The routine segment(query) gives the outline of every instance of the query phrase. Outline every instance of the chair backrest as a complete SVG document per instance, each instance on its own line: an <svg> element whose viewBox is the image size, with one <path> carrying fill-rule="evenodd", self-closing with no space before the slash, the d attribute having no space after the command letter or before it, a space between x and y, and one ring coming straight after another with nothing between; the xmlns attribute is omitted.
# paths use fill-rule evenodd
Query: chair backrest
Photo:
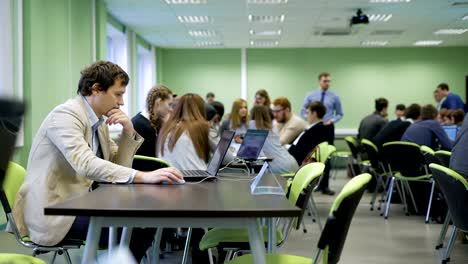
<svg viewBox="0 0 468 264"><path fill-rule="evenodd" d="M450 151L440 150L439 150L434 153L435 158L440 162L436 162L436 163L441 165L445 167L449 167L450 163L451 153Z"/></svg>
<svg viewBox="0 0 468 264"><path fill-rule="evenodd" d="M375 170L379 169L379 155L378 148L374 143L367 139L362 139L361 142L361 146L364 151L365 151L373 169Z"/></svg>
<svg viewBox="0 0 468 264"><path fill-rule="evenodd" d="M324 250L323 254L322 263L329 263L333 264L339 262L340 258L351 222L356 209L371 178L371 174L365 173L353 178L346 184L335 200L331 207L329 216L320 237L318 244L318 248Z"/></svg>
<svg viewBox="0 0 468 264"><path fill-rule="evenodd" d="M445 198L447 203L452 220L455 226L466 232L468 229L468 182L466 178L454 171L446 167L436 164L430 164L430 168L432 172L434 178L437 182L439 187Z"/></svg>
<svg viewBox="0 0 468 264"><path fill-rule="evenodd" d="M151 171L163 168L170 167L172 166L166 161L158 158L139 155L135 155L133 161L132 168L142 171Z"/></svg>
<svg viewBox="0 0 468 264"><path fill-rule="evenodd" d="M355 138L351 136L348 136L344 138L351 152L354 159L358 159L359 151L359 142Z"/></svg>
<svg viewBox="0 0 468 264"><path fill-rule="evenodd" d="M328 158L329 152L329 146L328 142L325 141L317 145L318 151L315 152L313 157L314 157L317 162L320 162L325 163L327 158Z"/></svg>
<svg viewBox="0 0 468 264"><path fill-rule="evenodd" d="M424 173L423 169L426 163L420 149L421 147L417 144L409 142L398 141L394 141L383 144L382 151L382 158L389 166L393 172L399 171L403 176L416 176L423 175Z"/></svg>
<svg viewBox="0 0 468 264"><path fill-rule="evenodd" d="M422 154L427 165L429 166L429 164L433 163L440 164L439 160L435 157L435 152L432 150L433 149L427 146L423 145L420 148Z"/></svg>
<svg viewBox="0 0 468 264"><path fill-rule="evenodd" d="M0 187L0 191L5 195L1 202L6 214L10 212L15 202L16 195L20 188L24 180L26 173L25 169L20 165L13 162L9 162L9 165L5 177L3 184Z"/></svg>

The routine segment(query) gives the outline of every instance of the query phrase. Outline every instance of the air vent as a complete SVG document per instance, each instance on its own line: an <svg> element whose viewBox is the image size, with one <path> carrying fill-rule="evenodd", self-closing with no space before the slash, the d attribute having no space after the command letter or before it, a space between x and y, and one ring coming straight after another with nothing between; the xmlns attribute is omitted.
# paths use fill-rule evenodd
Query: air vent
<svg viewBox="0 0 468 264"><path fill-rule="evenodd" d="M464 2L456 2L452 3L452 6L468 6L468 1Z"/></svg>
<svg viewBox="0 0 468 264"><path fill-rule="evenodd" d="M372 32L371 31L371 35L400 35L405 31L401 30L376 30Z"/></svg>
<svg viewBox="0 0 468 264"><path fill-rule="evenodd" d="M315 31L315 35L328 36L347 36L352 34L350 33L352 33L350 28L331 28L327 29L324 29Z"/></svg>

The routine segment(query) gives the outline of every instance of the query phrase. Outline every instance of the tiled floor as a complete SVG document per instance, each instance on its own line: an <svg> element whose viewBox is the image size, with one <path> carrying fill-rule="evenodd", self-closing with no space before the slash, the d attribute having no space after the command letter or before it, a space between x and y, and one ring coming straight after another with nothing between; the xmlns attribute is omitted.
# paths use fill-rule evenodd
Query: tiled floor
<svg viewBox="0 0 468 264"><path fill-rule="evenodd" d="M418 263L431 264L440 263L439 251L433 249L441 228L441 224L425 224L423 216L405 216L401 205L392 205L389 220L384 220L377 212L369 210L370 194L365 194L357 210L350 228L340 263L358 264L365 263L378 263L382 264L399 263ZM293 231L288 240L278 252L313 257L316 251L316 245L319 235L318 225L312 223L308 216L305 220L308 232L304 234L301 230ZM10 234L0 232L0 252L14 252L26 254L31 254L31 251L19 245ZM453 250L450 264L468 263L468 246L457 241ZM323 221L335 196L324 196L320 194L314 194ZM166 256L160 263L181 263L181 252L176 252ZM336 180L332 180L331 186L338 191L346 181L344 172L339 172ZM75 250L70 252L74 263L80 263L82 250ZM48 261L52 255L44 255L40 257ZM65 263L63 258L59 257L55 263ZM0 215L0 226L4 218Z"/></svg>

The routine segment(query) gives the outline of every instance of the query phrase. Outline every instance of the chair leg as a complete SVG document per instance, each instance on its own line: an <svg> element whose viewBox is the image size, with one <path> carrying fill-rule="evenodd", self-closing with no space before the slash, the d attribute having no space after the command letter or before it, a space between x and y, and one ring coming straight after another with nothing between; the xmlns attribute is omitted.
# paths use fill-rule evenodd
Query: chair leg
<svg viewBox="0 0 468 264"><path fill-rule="evenodd" d="M224 263L225 262L227 262L231 260L233 254L233 250L229 250L226 255Z"/></svg>
<svg viewBox="0 0 468 264"><path fill-rule="evenodd" d="M451 219L450 213L451 212L447 211L446 217L442 228L440 234L439 238L437 242L437 244L435 248L437 250L443 247L443 242L445 238L449 224Z"/></svg>
<svg viewBox="0 0 468 264"><path fill-rule="evenodd" d="M433 180L431 180L432 183L430 196L429 199L428 207L426 215L426 219L425 222L426 224L429 223L430 210L431 210L432 203L434 191L435 185L435 181Z"/></svg>
<svg viewBox="0 0 468 264"><path fill-rule="evenodd" d="M188 228L186 240L186 242L183 254L182 264L186 264L187 262L188 256L190 245L191 236L192 232L192 228Z"/></svg>
<svg viewBox="0 0 468 264"><path fill-rule="evenodd" d="M69 251L65 249L64 251L64 255L65 259L68 264L72 264L72 262L70 256L68 252Z"/></svg>
<svg viewBox="0 0 468 264"><path fill-rule="evenodd" d="M378 176L376 186L371 199L370 206L371 204L370 210L373 211L374 209L375 201L377 196L378 190L381 184L382 178L382 176Z"/></svg>
<svg viewBox="0 0 468 264"><path fill-rule="evenodd" d="M385 197L386 199L386 194L388 194L388 189L389 183L391 179L391 177L387 177L386 181L383 181L383 185L384 189L379 200L379 204L377 210L379 210L380 211L382 207L382 203L384 200Z"/></svg>
<svg viewBox="0 0 468 264"><path fill-rule="evenodd" d="M389 212L391 201L394 186L395 178L396 177L392 177L391 182L390 180L390 185L388 189L388 194L386 204L384 219L388 219Z"/></svg>
<svg viewBox="0 0 468 264"><path fill-rule="evenodd" d="M412 203L415 209L415 212L418 213L418 209L413 195L410 187L408 182L406 181L405 180L405 185L407 189L409 194L412 201Z"/></svg>
<svg viewBox="0 0 468 264"><path fill-rule="evenodd" d="M321 252L323 250L319 249L314 258L314 260L313 264L317 264L322 262L319 261L320 258Z"/></svg>
<svg viewBox="0 0 468 264"><path fill-rule="evenodd" d="M453 226L453 227L450 239L449 238L449 242L447 246L446 251L442 260L442 263L445 263L450 261L450 255L454 245L458 231L458 228L455 226Z"/></svg>
<svg viewBox="0 0 468 264"><path fill-rule="evenodd" d="M36 257L37 253L36 249L33 249L32 257Z"/></svg>
<svg viewBox="0 0 468 264"><path fill-rule="evenodd" d="M318 209L312 196L310 196L309 203L310 207L312 207L312 210L314 215L316 219L316 221L320 229L321 232L322 230L322 225L318 210Z"/></svg>
<svg viewBox="0 0 468 264"><path fill-rule="evenodd" d="M307 230L305 224L303 219L301 224L303 228L303 233L307 233Z"/></svg>
<svg viewBox="0 0 468 264"><path fill-rule="evenodd" d="M396 182L395 183L396 188L401 200L402 200L404 206L405 214L408 215L409 215L407 202L406 201L406 197L405 193L403 189L403 181L395 179ZM401 183L401 187L400 185Z"/></svg>
<svg viewBox="0 0 468 264"><path fill-rule="evenodd" d="M56 251L54 251L54 254L50 263L52 264L55 263L55 260L58 252Z"/></svg>
<svg viewBox="0 0 468 264"><path fill-rule="evenodd" d="M159 263L160 255L160 244L164 228L160 227L158 228L157 228L153 243L151 263L155 263L155 264Z"/></svg>

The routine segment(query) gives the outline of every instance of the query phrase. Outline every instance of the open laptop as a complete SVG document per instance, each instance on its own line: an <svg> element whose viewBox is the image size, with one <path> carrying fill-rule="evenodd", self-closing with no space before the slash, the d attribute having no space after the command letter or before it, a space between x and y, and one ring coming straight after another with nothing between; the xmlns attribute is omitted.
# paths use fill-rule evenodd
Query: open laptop
<svg viewBox="0 0 468 264"><path fill-rule="evenodd" d="M216 176L227 151L234 136L235 132L226 130L224 131L213 155L209 163L208 162L207 170L181 170L185 181L189 182L200 181L208 177L212 176Z"/></svg>
<svg viewBox="0 0 468 264"><path fill-rule="evenodd" d="M455 125L450 125L446 126L443 126L443 128L448 137L451 141L455 141L458 131L458 129L459 127Z"/></svg>
<svg viewBox="0 0 468 264"><path fill-rule="evenodd" d="M269 132L268 130L259 130L249 129L245 135L241 145L237 153L237 158L247 161L254 161L258 159Z"/></svg>
<svg viewBox="0 0 468 264"><path fill-rule="evenodd" d="M20 129L23 116L24 112L24 104L22 103L6 99L0 99L0 166L0 186L3 186L3 183L8 165L15 148L16 140L18 134Z"/></svg>

